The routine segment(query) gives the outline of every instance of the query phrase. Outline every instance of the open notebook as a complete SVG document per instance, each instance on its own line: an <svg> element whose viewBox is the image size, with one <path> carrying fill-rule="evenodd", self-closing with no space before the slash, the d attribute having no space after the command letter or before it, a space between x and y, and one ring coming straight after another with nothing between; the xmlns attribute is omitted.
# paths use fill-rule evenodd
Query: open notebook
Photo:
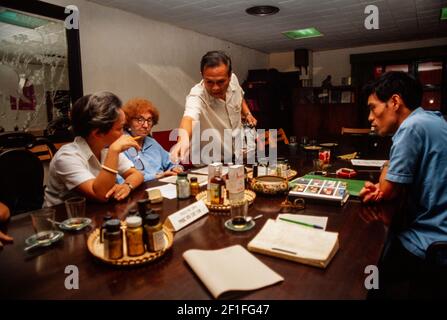
<svg viewBox="0 0 447 320"><path fill-rule="evenodd" d="M297 224L280 220L276 220L269 219L258 234L247 244L250 251L257 252L322 268L328 267L327 266L339 248L338 237L338 233L334 232L328 232L323 230Z"/></svg>
<svg viewBox="0 0 447 320"><path fill-rule="evenodd" d="M218 298L221 294L231 291L243 291L259 289L279 282L285 280L280 275L273 271L240 245L236 245L231 247L215 250L204 250L192 249L184 252L183 256L186 261L212 294L214 298Z"/></svg>

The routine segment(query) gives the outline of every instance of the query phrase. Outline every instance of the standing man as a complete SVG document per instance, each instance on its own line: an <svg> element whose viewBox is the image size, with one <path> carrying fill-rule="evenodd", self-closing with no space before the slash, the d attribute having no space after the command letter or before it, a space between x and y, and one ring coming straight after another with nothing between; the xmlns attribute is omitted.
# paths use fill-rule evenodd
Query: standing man
<svg viewBox="0 0 447 320"><path fill-rule="evenodd" d="M365 88L368 96L369 120L379 135L394 134L389 163L385 164L378 183L366 182L360 194L364 202L377 202L383 200L395 199L400 195L406 195L406 209L404 213L408 224L397 235L396 239L392 240L383 260L380 276L381 282L380 287L386 295L406 287L423 282L423 277L428 276L429 269L425 259L426 249L435 241L447 241L447 123L439 112L426 111L420 107L422 96L422 85L411 76L403 72L389 72Z"/></svg>
<svg viewBox="0 0 447 320"><path fill-rule="evenodd" d="M255 126L257 121L252 115L243 97L244 92L240 86L237 77L232 71L231 59L227 54L221 51L210 51L205 54L201 60L200 68L202 76L202 81L193 87L186 99L185 111L179 128L184 129L183 134L180 129L178 142L171 151L171 156L174 162L179 160L184 161L188 158L193 129L193 125L200 124L200 133L206 129L212 128L216 129L220 136L217 142L225 149L229 150L230 145L223 145L224 129L232 129L230 130L242 129L241 116L244 117L249 125Z"/></svg>

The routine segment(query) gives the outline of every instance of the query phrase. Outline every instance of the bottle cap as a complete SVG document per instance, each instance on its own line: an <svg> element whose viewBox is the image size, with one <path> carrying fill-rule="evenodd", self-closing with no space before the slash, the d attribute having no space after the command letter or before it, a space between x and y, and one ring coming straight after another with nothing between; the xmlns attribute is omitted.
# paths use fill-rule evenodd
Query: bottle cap
<svg viewBox="0 0 447 320"><path fill-rule="evenodd" d="M179 174L178 172L178 177L187 177L187 173L185 172L180 172Z"/></svg>
<svg viewBox="0 0 447 320"><path fill-rule="evenodd" d="M191 177L190 180L192 182L197 182L197 177Z"/></svg>
<svg viewBox="0 0 447 320"><path fill-rule="evenodd" d="M146 215L145 220L145 224L149 225L150 226L154 226L158 224L160 220L160 218L158 214L151 213L151 214Z"/></svg>
<svg viewBox="0 0 447 320"><path fill-rule="evenodd" d="M107 232L115 232L120 230L120 228L121 224L119 219L111 219L106 222L105 225Z"/></svg>
<svg viewBox="0 0 447 320"><path fill-rule="evenodd" d="M141 226L142 222L142 218L138 216L130 216L126 218L126 223L129 228L135 228Z"/></svg>

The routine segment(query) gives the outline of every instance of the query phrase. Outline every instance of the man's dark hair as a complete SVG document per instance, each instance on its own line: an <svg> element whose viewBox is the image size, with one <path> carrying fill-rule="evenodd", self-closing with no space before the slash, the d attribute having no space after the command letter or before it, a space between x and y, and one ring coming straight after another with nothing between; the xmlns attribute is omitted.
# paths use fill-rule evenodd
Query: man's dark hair
<svg viewBox="0 0 447 320"><path fill-rule="evenodd" d="M122 104L121 100L115 95L112 93L104 91L84 96L78 99L73 106L71 114L72 128L75 136L87 137L93 130L98 129L100 133L106 133L110 131L119 116L119 110Z"/></svg>
<svg viewBox="0 0 447 320"><path fill-rule="evenodd" d="M225 52L221 51L209 51L202 57L200 65L201 70L200 68L202 75L203 73L205 68L212 67L216 67L222 64L226 65L228 68L228 75L231 76L232 69L231 60L231 59Z"/></svg>
<svg viewBox="0 0 447 320"><path fill-rule="evenodd" d="M408 109L413 110L420 106L422 99L422 87L419 81L407 73L399 71L392 71L384 74L380 78L369 83L363 88L364 97L369 97L374 92L380 101L385 102L389 100L394 93L400 96Z"/></svg>

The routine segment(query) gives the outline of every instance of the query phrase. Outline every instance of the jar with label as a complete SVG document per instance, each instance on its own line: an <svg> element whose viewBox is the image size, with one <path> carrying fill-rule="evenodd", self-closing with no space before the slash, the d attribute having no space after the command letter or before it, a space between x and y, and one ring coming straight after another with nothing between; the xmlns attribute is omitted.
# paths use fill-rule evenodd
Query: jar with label
<svg viewBox="0 0 447 320"><path fill-rule="evenodd" d="M138 256L144 254L145 251L143 239L143 235L142 218L138 216L130 216L126 218L126 226L127 224L126 233L127 255L130 256Z"/></svg>
<svg viewBox="0 0 447 320"><path fill-rule="evenodd" d="M112 219L105 222L104 241L104 257L108 259L112 259L114 260L122 258L123 254L123 238L120 221L119 219Z"/></svg>
<svg viewBox="0 0 447 320"><path fill-rule="evenodd" d="M225 187L225 183L223 179L221 177L221 168L217 167L215 171L215 173L214 177L210 180L209 189L208 188L210 203L214 205L220 205L224 203Z"/></svg>
<svg viewBox="0 0 447 320"><path fill-rule="evenodd" d="M145 217L145 224L144 226L146 239L147 251L155 252L162 250L165 246L165 240L163 228L160 222L160 218L158 214L150 214Z"/></svg>
<svg viewBox="0 0 447 320"><path fill-rule="evenodd" d="M197 177L191 177L190 180L190 190L191 196L195 196L199 193L200 189L199 183L198 182Z"/></svg>
<svg viewBox="0 0 447 320"><path fill-rule="evenodd" d="M190 186L189 182L187 178L187 173L183 172L182 172L177 175L176 187L177 193L177 198L180 199L186 199L190 197Z"/></svg>

